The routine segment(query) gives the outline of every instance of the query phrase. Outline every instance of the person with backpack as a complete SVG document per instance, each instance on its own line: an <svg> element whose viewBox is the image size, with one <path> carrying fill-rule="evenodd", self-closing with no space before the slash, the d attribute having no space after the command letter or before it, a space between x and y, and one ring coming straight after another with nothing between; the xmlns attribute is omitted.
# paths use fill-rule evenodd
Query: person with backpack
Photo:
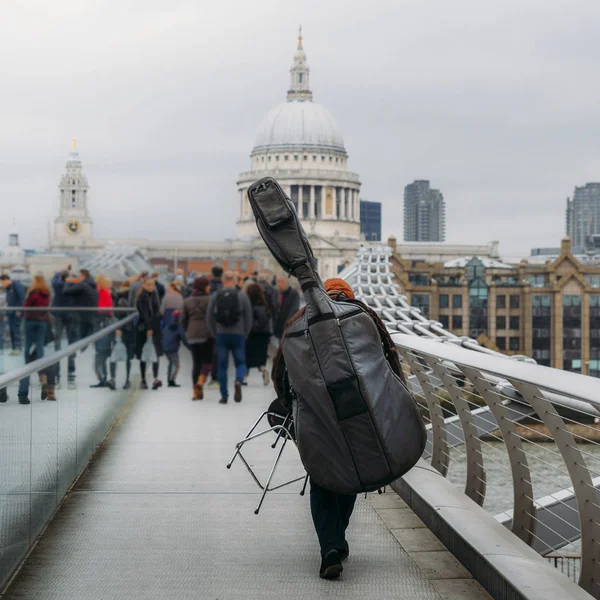
<svg viewBox="0 0 600 600"><path fill-rule="evenodd" d="M237 288L237 279L232 271L227 271L223 276L223 288L211 296L207 311L209 327L216 339L218 362L218 375L221 393L220 404L228 403L228 369L229 353L233 355L236 370L234 400L239 403L242 399L242 385L246 371L246 339L250 333L253 323L252 308L247 295Z"/></svg>
<svg viewBox="0 0 600 600"><path fill-rule="evenodd" d="M253 313L253 321L251 331L246 341L246 364L248 372L251 368L257 368L262 373L264 385L269 385L269 374L266 368L269 341L271 336L271 309L263 291L263 287L257 283L251 283L246 289L246 293L250 301Z"/></svg>

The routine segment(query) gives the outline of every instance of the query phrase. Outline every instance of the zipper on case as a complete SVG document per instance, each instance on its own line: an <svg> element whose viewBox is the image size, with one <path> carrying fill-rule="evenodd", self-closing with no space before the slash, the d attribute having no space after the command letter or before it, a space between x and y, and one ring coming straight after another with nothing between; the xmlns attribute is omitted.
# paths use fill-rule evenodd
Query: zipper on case
<svg viewBox="0 0 600 600"><path fill-rule="evenodd" d="M363 312L362 310L359 310L352 312L337 318L336 319L338 326L340 325L341 321L359 314Z"/></svg>

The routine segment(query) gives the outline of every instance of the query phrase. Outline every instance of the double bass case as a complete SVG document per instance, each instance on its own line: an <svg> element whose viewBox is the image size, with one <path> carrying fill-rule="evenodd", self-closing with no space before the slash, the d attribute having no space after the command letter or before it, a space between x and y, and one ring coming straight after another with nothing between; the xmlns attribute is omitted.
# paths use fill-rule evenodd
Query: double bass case
<svg viewBox="0 0 600 600"><path fill-rule="evenodd" d="M284 271L296 277L301 285L306 303L306 309L302 317L287 328L282 346L290 383L295 393L293 416L299 453L307 473L322 487L341 494L350 494L379 489L406 473L417 461L424 450L426 438L425 430L414 399L386 360L380 335L370 315L357 304L333 300L327 295L317 272L313 252L292 203L275 180L268 177L253 183L247 191L258 229L267 246Z"/></svg>

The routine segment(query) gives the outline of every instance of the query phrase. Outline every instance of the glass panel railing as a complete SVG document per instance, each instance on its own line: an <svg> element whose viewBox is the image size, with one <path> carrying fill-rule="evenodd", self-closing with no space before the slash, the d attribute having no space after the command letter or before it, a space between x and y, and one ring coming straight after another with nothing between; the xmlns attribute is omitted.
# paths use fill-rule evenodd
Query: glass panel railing
<svg viewBox="0 0 600 600"><path fill-rule="evenodd" d="M65 330L58 348L54 348L54 340L48 343L35 326L23 320L23 355L3 356L4 374L0 375L0 442L0 592L58 506L73 482L85 467L130 397L131 389L123 389L125 371L122 352L116 357L114 350L118 340L123 338L122 331L131 331L135 316L94 315L92 328L95 332L70 344ZM108 387L113 360L121 385ZM36 344L31 342L32 337L44 345L44 358L37 358ZM32 359L25 364L24 353L26 349L35 351ZM106 384L98 388L98 373L103 377L106 364Z"/></svg>

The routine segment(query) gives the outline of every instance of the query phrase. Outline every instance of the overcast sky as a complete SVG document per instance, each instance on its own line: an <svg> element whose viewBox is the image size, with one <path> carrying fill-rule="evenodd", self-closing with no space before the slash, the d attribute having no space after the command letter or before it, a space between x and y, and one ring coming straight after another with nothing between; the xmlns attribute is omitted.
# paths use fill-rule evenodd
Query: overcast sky
<svg viewBox="0 0 600 600"><path fill-rule="evenodd" d="M447 200L447 241L473 243L499 240L503 255L526 255L534 246L558 246L564 232L565 200L577 185L600 180L600 2L596 0L377 0L368 3L343 0L202 2L195 0L3 0L0 4L2 75L0 82L0 152L1 246L15 218L25 247L42 247L47 243L48 222L57 215L59 182L74 135L91 188L90 204L97 238L143 237L162 239L219 239L236 236L236 174L249 168L249 155L259 123L271 107L285 99L298 25L302 24L314 98L333 113L344 136L351 169L362 176L361 198L383 202L384 237L392 233L402 240L403 186L415 179L429 179Z"/></svg>

